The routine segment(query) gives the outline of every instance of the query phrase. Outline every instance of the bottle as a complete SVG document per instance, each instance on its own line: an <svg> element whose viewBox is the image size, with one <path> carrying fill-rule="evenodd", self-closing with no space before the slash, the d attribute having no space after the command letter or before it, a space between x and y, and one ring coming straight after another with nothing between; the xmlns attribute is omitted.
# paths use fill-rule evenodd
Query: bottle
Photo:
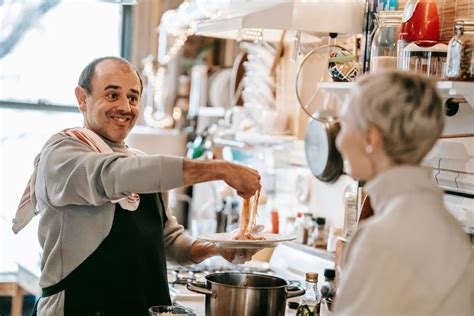
<svg viewBox="0 0 474 316"><path fill-rule="evenodd" d="M279 233L279 215L278 210L274 208L272 211L271 215L272 223L272 233L277 234Z"/></svg>
<svg viewBox="0 0 474 316"><path fill-rule="evenodd" d="M399 38L397 42L397 70L408 71L409 67L409 54L407 55L404 51L404 49L408 46L409 42L406 40L407 34L401 32Z"/></svg>
<svg viewBox="0 0 474 316"><path fill-rule="evenodd" d="M402 19L402 11L383 11L379 12L377 19L377 27L371 44L370 71L374 72L382 70L392 70L397 68L397 42L399 37Z"/></svg>
<svg viewBox="0 0 474 316"><path fill-rule="evenodd" d="M325 249L327 246L327 236L325 224L326 222L325 218L321 217L317 217L316 220L316 229L314 229L313 235L311 239L312 239L312 243L311 245L316 248L321 248Z"/></svg>
<svg viewBox="0 0 474 316"><path fill-rule="evenodd" d="M297 212L296 216L295 225L295 231L296 241L300 243L303 243L304 237L304 225L303 223L304 219L301 212Z"/></svg>
<svg viewBox="0 0 474 316"><path fill-rule="evenodd" d="M284 227L284 231L283 233L289 237L296 237L296 217L292 216L290 216L286 218L286 223Z"/></svg>
<svg viewBox="0 0 474 316"><path fill-rule="evenodd" d="M311 213L304 213L303 215L303 219L300 221L298 226L297 227L297 241L301 243L302 244L308 244L308 239L313 230L314 227Z"/></svg>
<svg viewBox="0 0 474 316"><path fill-rule="evenodd" d="M303 240L302 243L306 245L308 245L309 239L315 228L315 227L312 214L310 213L304 213L304 218L303 222L304 230Z"/></svg>
<svg viewBox="0 0 474 316"><path fill-rule="evenodd" d="M474 20L470 19L457 19L455 23L454 34L448 45L448 49L446 71L446 77L450 80L456 80L469 81L474 80L474 56L473 52L474 46Z"/></svg>
<svg viewBox="0 0 474 316"><path fill-rule="evenodd" d="M327 248L326 250L330 252L335 252L336 250L337 238L338 236L342 236L343 232L343 229L341 228L331 227L329 231L329 233L327 243Z"/></svg>
<svg viewBox="0 0 474 316"><path fill-rule="evenodd" d="M321 287L321 299L328 298L333 299L336 293L335 276L335 270L333 269L326 269L325 268L324 273L325 280Z"/></svg>
<svg viewBox="0 0 474 316"><path fill-rule="evenodd" d="M302 297L300 301L300 305L298 308L296 315L299 316L303 316L310 315L319 316L320 312L321 295L319 291L317 286L318 278L318 273L311 272L306 273L305 289L305 293Z"/></svg>
<svg viewBox="0 0 474 316"><path fill-rule="evenodd" d="M356 190L353 185L349 185L346 189L344 196L345 211L344 216L344 237L349 238L354 232L357 227L357 195Z"/></svg>

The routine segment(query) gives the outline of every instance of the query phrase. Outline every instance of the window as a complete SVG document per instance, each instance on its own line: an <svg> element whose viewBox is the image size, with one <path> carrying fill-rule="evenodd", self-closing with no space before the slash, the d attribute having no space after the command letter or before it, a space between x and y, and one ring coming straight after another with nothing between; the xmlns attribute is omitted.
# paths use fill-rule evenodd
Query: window
<svg viewBox="0 0 474 316"><path fill-rule="evenodd" d="M0 101L70 105L75 105L74 89L80 72L86 64L96 57L110 55L120 55L121 46L122 6L117 4L94 1L64 0L5 0L0 2Z"/></svg>
<svg viewBox="0 0 474 316"><path fill-rule="evenodd" d="M82 115L77 111L74 91L80 72L88 62L97 57L109 55L119 56L123 50L122 43L122 24L123 6L115 4L89 0L0 0L0 271L14 270L17 261L29 261L28 264L38 264L40 247L37 240L36 225L29 225L15 237L11 230L11 221L26 184L33 169L33 161L45 142L52 134L65 128L82 125ZM59 108L62 112L47 110Z"/></svg>

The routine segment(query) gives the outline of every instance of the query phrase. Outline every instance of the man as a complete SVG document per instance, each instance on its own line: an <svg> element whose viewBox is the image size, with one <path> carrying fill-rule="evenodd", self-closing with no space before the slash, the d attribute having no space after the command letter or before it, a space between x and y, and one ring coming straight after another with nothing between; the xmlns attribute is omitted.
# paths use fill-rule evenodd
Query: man
<svg viewBox="0 0 474 316"><path fill-rule="evenodd" d="M243 197L252 196L260 187L260 176L256 170L224 161L192 161L181 158L157 155L147 156L127 148L124 140L138 119L142 86L141 78L135 68L125 60L115 57L105 57L94 60L81 73L75 92L79 107L84 116L84 128L66 130L53 136L46 144L37 159L37 166L32 177L32 193L27 195L20 207L26 205L29 200L41 215L38 233L43 252L40 282L43 291L38 306L38 315L147 315L147 308L154 305L170 305L166 273L166 256L181 263L197 263L211 256L220 255L231 261L236 253L221 250L211 243L196 241L187 236L167 207L166 191L182 186L215 180L223 180ZM25 224L19 224L19 211L13 228L17 233Z"/></svg>

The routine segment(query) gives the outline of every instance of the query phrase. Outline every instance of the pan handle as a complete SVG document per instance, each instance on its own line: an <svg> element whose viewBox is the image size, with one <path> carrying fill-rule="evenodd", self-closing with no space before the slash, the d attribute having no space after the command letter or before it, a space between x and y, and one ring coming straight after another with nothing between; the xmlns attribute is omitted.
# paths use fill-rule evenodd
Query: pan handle
<svg viewBox="0 0 474 316"><path fill-rule="evenodd" d="M287 293L287 298L291 298L303 295L305 293L305 289L299 286L290 286L286 288L288 289L287 290L288 294Z"/></svg>
<svg viewBox="0 0 474 316"><path fill-rule="evenodd" d="M194 292L207 295L212 295L212 290L206 288L204 283L190 282L188 283L187 284L187 289Z"/></svg>

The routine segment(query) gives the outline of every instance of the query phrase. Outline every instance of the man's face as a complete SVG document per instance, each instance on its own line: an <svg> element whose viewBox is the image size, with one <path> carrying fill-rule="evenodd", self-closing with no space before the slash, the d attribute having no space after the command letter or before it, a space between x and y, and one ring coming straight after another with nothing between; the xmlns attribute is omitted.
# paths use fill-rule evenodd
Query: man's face
<svg viewBox="0 0 474 316"><path fill-rule="evenodd" d="M114 60L104 60L96 65L92 82L92 91L89 96L81 87L76 87L76 94L81 112L83 112L85 120L85 126L109 140L115 142L123 142L138 119L140 100L140 93L141 87L139 78L135 71L128 65L120 61Z"/></svg>

